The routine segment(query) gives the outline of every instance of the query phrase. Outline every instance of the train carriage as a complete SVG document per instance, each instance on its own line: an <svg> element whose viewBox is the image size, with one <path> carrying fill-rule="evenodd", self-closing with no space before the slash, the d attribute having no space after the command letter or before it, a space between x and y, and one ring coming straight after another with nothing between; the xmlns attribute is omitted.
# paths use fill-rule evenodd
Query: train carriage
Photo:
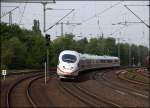
<svg viewBox="0 0 150 108"><path fill-rule="evenodd" d="M108 56L101 56L85 54L77 53L79 52L68 50L64 50L66 51L62 51L59 56L59 62L57 66L57 74L59 77L60 78L74 78L78 76L79 72L80 71L96 68L100 68L115 67L119 67L120 65L120 59L118 57Z"/></svg>

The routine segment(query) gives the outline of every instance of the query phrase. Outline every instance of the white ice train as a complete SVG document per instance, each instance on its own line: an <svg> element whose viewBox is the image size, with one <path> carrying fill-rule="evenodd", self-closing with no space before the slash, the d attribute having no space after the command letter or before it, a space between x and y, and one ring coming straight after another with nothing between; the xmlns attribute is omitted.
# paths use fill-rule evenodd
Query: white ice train
<svg viewBox="0 0 150 108"><path fill-rule="evenodd" d="M119 67L120 65L120 59L118 57L108 56L101 56L85 54L77 53L79 52L68 50L64 50L66 51L62 51L59 56L59 62L57 66L57 74L61 80L61 78L74 78L78 76L80 70L81 71L91 69L102 68L115 67Z"/></svg>

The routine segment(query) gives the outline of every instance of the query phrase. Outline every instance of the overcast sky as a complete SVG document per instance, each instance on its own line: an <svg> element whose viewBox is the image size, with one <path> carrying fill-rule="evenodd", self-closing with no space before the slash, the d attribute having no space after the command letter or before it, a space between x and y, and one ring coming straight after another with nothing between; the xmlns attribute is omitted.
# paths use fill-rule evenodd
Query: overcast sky
<svg viewBox="0 0 150 108"><path fill-rule="evenodd" d="M89 39L92 35L92 37L96 37L101 34L104 33L104 37L108 37L121 38L122 41L126 42L126 41L140 45L149 46L149 30L144 24L140 23L133 23L126 25L113 25L111 24L116 24L120 22L140 22L140 20L135 17L130 11L126 9L123 5L147 5L150 3L147 1L127 1L123 2L117 1L56 1L56 4L47 4L46 6L47 8L60 9L76 9L70 15L63 20L62 21L66 23L66 22L75 23L82 23L82 25L64 25L64 33L72 33L78 36L83 36L81 37L76 37L76 39L80 39L84 36L88 37ZM1 15L13 9L15 7L2 7L5 6L19 6L19 8L13 11L13 23L22 24L19 26L29 29L31 29L33 24L33 20L35 19L40 20L40 27L43 32L43 8L42 4L21 3L15 4L17 3L11 3L7 4L2 2L1 7ZM70 11L71 10L47 10L46 13L46 28L48 28L60 19ZM147 6L128 6L132 11L142 19L145 23L149 25L149 7ZM46 32L50 34L51 34L53 40L57 36L61 34L60 25L58 25ZM9 20L8 14L7 16L1 18L1 21L8 22ZM110 7L110 6L115 6L111 8ZM102 13L100 14L98 16L98 13ZM105 11L103 10L108 9ZM114 4L119 4L117 5Z"/></svg>

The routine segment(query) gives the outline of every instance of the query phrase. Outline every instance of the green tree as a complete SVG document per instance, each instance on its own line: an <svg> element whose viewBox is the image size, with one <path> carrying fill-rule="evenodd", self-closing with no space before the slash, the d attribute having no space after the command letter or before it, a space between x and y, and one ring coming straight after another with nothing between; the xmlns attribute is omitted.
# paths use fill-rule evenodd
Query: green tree
<svg viewBox="0 0 150 108"><path fill-rule="evenodd" d="M2 57L1 61L2 59L2 64L5 65L7 65L8 68L14 68L16 67L23 68L25 67L24 63L25 65L25 58L24 60L26 53L26 49L24 44L22 44L20 40L16 37L13 37L7 41L3 42L2 45L2 56L0 57Z"/></svg>
<svg viewBox="0 0 150 108"><path fill-rule="evenodd" d="M1 23L0 27L1 41L12 38L13 37L18 37L18 38L22 36L22 31L19 26L14 24L12 25L8 25L4 23Z"/></svg>
<svg viewBox="0 0 150 108"><path fill-rule="evenodd" d="M77 51L81 53L84 53L85 52L85 48L88 43L88 42L87 38L82 38L84 39L81 39L77 41L76 42L75 48L76 50Z"/></svg>
<svg viewBox="0 0 150 108"><path fill-rule="evenodd" d="M46 59L46 52L45 39L42 37L38 36L34 37L33 36L24 44L26 44L27 50L28 54L27 52L26 63L27 67L32 68L40 68L44 66L44 63Z"/></svg>
<svg viewBox="0 0 150 108"><path fill-rule="evenodd" d="M32 31L37 33L41 33L39 20L34 19L33 22Z"/></svg>
<svg viewBox="0 0 150 108"><path fill-rule="evenodd" d="M11 69L26 68L42 68L44 67L44 63L46 60L46 45L45 39L42 35L40 31L40 25L38 20L34 20L34 24L32 30L28 30L23 28L21 28L17 25L8 25L3 23L2 22L0 26L1 40L1 67L6 67ZM80 53L84 53L100 55L104 55L118 56L118 46L120 46L120 55L121 65L128 65L129 61L129 44L127 43L122 43L116 44L115 39L113 38L105 38L101 37L97 38L91 38L88 42L87 38L85 38L78 40L74 40L75 35L71 34L66 34L62 37L60 37L56 39L50 43L50 47L48 45L50 62L49 66L56 66L58 61L58 57L61 51L66 50L74 50L79 52ZM134 58L134 63L137 65L140 61L143 66L145 58L148 54L148 48L141 45L139 46L132 44L131 47L131 58L135 57Z"/></svg>
<svg viewBox="0 0 150 108"><path fill-rule="evenodd" d="M105 40L105 54L108 55L115 55L115 52L113 52L117 50L115 50L116 46L115 43L115 39L110 37L106 39Z"/></svg>
<svg viewBox="0 0 150 108"><path fill-rule="evenodd" d="M97 38L91 38L89 42L88 43L85 48L85 52L91 54L99 54L99 51L97 45L98 47L98 42Z"/></svg>
<svg viewBox="0 0 150 108"><path fill-rule="evenodd" d="M45 44L45 40L43 36L39 33L37 33L34 31L23 29L21 28L17 25L10 25L4 24L2 23L0 27L1 27L1 32L0 30L1 36L2 50L2 54L1 58L2 60L1 66L5 66L5 67L17 69L18 68L39 68L43 66L44 65L45 57L46 57L45 54L46 51L44 50L46 49Z"/></svg>

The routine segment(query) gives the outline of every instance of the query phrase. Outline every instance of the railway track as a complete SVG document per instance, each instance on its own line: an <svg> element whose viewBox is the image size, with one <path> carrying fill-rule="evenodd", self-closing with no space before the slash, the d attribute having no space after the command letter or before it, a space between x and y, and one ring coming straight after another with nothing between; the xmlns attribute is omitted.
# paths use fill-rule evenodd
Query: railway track
<svg viewBox="0 0 150 108"><path fill-rule="evenodd" d="M56 75L52 75L55 77L50 78L49 83L47 86L43 86L43 79L40 79L44 77L43 73L30 74L29 76L24 76L20 79L12 84L8 90L7 94L6 107L34 107L34 108L42 106L42 107L47 106L62 106L63 108L63 102L66 102L60 99L65 99L67 100L72 99L72 106L73 104L78 106L79 105L75 103L80 103L81 106L96 107L123 107L127 104L121 102L124 100L118 101L114 100L108 96L111 93L117 97L118 94L112 92L107 95L107 93L113 89L114 92L118 90L118 91L130 94L131 95L137 96L144 99L148 99L148 96L144 96L146 95L139 92L136 93L138 94L129 93L133 91L132 89L124 90L127 89L127 88L116 85L113 81L111 81L105 77L105 74L100 74L100 77L102 82L100 84L103 84L100 86L98 85L96 88L94 84L93 86L89 83L86 83L88 80L93 82L92 83L98 82L97 81L99 77L98 72L95 71L95 72L83 75L83 78L81 75L82 81L69 82L57 80ZM50 91L54 91L50 93L52 93L56 91L57 90L52 87L56 87L58 89L57 92L60 92L58 96L56 92L54 95L53 95L48 92ZM47 89L46 88L50 90L45 90L42 95L42 96L37 93L41 93L43 89ZM104 88L102 91L100 87L102 87L105 86L105 90ZM90 89L86 87L95 87L93 88L95 89ZM106 94L106 95L102 95L103 93L102 94L103 90ZM37 97L41 97L42 103L39 98L38 100ZM55 99L54 99L50 96L56 96ZM100 70L103 71L107 71L112 70L110 69L108 70ZM49 88L49 84L53 84L50 87L52 88ZM85 80L86 76L90 78ZM100 90L100 92L96 92L95 90ZM20 98L16 96L18 96L23 96ZM19 88L20 90L22 92L19 92ZM64 105L67 106L67 103ZM56 85L54 84L52 83L56 83ZM61 94L61 98L60 98L60 94ZM131 103L128 105L132 105ZM20 102L23 101L22 103Z"/></svg>
<svg viewBox="0 0 150 108"><path fill-rule="evenodd" d="M18 75L22 75L35 73L40 73L44 70L28 70L30 71L26 71L14 72L7 72L7 75L6 76ZM0 77L4 77L1 75L0 73Z"/></svg>
<svg viewBox="0 0 150 108"><path fill-rule="evenodd" d="M79 100L83 103L91 107L95 106L95 104L94 104L88 100L86 99L88 98L81 97L79 94L78 92L78 94L73 90L67 87L66 86L63 82L63 85L62 82L59 82L60 87L64 89L66 92Z"/></svg>
<svg viewBox="0 0 150 108"><path fill-rule="evenodd" d="M107 79L105 75L107 73L103 73L99 76L102 77L100 78L104 80L105 84L113 89L116 89L114 90L118 89L120 91L125 92L131 95L138 96L145 99L148 99L148 94L143 94L143 92L141 91L139 91L135 89L123 86L120 85L115 83L114 82Z"/></svg>
<svg viewBox="0 0 150 108"><path fill-rule="evenodd" d="M146 78L149 78L149 74L145 72L146 73L140 72L136 72Z"/></svg>
<svg viewBox="0 0 150 108"><path fill-rule="evenodd" d="M106 99L103 97L99 97L93 93L92 93L86 89L80 86L78 86L74 84L73 84L77 89L90 96L95 99L108 105L110 106L108 107L117 107L121 108L122 106L113 102L109 101L111 100Z"/></svg>
<svg viewBox="0 0 150 108"><path fill-rule="evenodd" d="M136 84L142 86L149 86L149 83L145 83L141 81L133 79L129 79L128 77L122 75L121 72L118 74L117 73L117 77L121 79L122 80L128 81L128 82Z"/></svg>
<svg viewBox="0 0 150 108"><path fill-rule="evenodd" d="M17 103L20 99L20 101L24 102L19 104L21 104L21 106L27 105L27 107L36 107L36 106L33 101L31 97L30 96L29 85L31 85L35 79L39 78L39 76L40 78L42 74L41 73L39 74L40 73L36 74L35 73L32 75L26 76L18 80L14 83L12 84L7 93L6 107L15 107L14 104L16 105L18 105L14 103ZM19 99L17 100L15 99L15 95L17 94L19 97L19 95L22 97L16 99ZM26 90L22 93L20 93L19 89L24 89ZM18 91L18 92L19 93L15 93L17 92ZM18 87L21 86L20 88Z"/></svg>
<svg viewBox="0 0 150 108"><path fill-rule="evenodd" d="M120 105L119 105L110 101L107 99L102 98L98 97L94 94L81 87L76 85L77 84L72 83L70 84L63 82L63 83L61 82L59 83L61 87L65 90L71 95L72 95L82 102L89 106L90 107L119 107L119 108L122 106Z"/></svg>
<svg viewBox="0 0 150 108"><path fill-rule="evenodd" d="M31 87L33 83L39 79L44 77L44 75L40 76L35 77L37 78L32 79L32 81L30 81L30 82L27 89L26 88L27 94L27 96L30 103L34 108L38 107L37 106L34 100L31 95Z"/></svg>
<svg viewBox="0 0 150 108"><path fill-rule="evenodd" d="M107 87L111 88L113 91L123 96L124 96L125 101L127 97L128 98L130 99L128 100L132 100L130 101L134 100L136 102L134 103L129 104L132 105L135 107L137 106L135 105L140 106L149 106L148 103L148 98L149 100L148 93L147 94L140 92L142 91L135 90L131 88L130 89L127 87L123 87L125 86L119 85L114 83L113 80L109 80L105 77L103 76L109 72L103 72L99 75L96 74L98 73L94 73L94 74L93 78L99 83L106 86ZM123 106L126 106L125 102ZM122 102L124 102L123 100ZM130 95L130 98L129 97Z"/></svg>

